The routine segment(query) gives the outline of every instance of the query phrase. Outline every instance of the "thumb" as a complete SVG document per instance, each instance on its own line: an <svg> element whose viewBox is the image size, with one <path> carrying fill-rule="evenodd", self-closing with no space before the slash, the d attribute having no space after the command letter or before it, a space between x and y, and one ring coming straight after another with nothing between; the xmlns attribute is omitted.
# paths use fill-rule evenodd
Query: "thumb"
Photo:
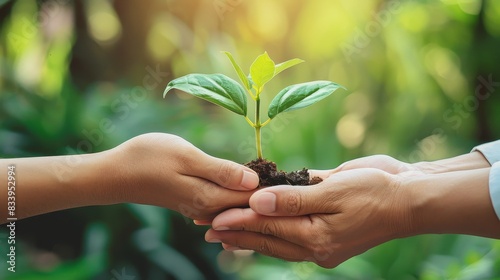
<svg viewBox="0 0 500 280"><path fill-rule="evenodd" d="M321 183L313 186L291 186L285 185L281 186L269 187L254 193L249 200L250 207L256 212L263 215L272 216L297 216L315 213L327 213L328 196L324 191Z"/></svg>
<svg viewBox="0 0 500 280"><path fill-rule="evenodd" d="M255 189L259 183L259 178L256 172L247 167L228 160L221 159L204 154L201 156L196 157L196 163L192 166L196 176L207 179L225 188L229 189L245 191Z"/></svg>

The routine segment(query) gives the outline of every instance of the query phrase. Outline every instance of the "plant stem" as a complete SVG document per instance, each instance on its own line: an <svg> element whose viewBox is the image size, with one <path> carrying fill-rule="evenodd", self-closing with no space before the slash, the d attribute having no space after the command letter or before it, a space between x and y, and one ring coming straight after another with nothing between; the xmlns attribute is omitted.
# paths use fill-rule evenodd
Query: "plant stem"
<svg viewBox="0 0 500 280"><path fill-rule="evenodd" d="M255 127L256 138L257 154L258 158L261 159L263 158L261 146L261 138L260 127Z"/></svg>
<svg viewBox="0 0 500 280"><path fill-rule="evenodd" d="M255 125L254 127L255 129L256 142L257 154L258 158L261 159L263 158L261 144L261 133L260 128L261 130L260 115L260 97L258 93L257 92L255 102L256 100L256 106Z"/></svg>
<svg viewBox="0 0 500 280"><path fill-rule="evenodd" d="M255 127L255 124L246 116L245 115L245 119L247 122L251 127Z"/></svg>

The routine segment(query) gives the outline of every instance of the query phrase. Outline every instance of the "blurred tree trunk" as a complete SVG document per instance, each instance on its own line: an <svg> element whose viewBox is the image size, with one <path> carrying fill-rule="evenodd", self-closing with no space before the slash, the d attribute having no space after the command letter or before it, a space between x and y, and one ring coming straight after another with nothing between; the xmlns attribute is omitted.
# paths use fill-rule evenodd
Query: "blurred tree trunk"
<svg viewBox="0 0 500 280"><path fill-rule="evenodd" d="M142 82L142 77L146 74L145 69L146 66L155 67L155 65L148 55L146 41L151 25L151 19L160 11L153 1L130 2L126 1L114 1L114 7L122 28L121 34L117 41L107 45L98 44L90 35L87 23L87 15L84 7L85 3L81 0L75 2L75 36L76 40L73 49L73 54L70 66L71 76L79 88L85 88L89 85L98 81L108 81L113 82L122 80L132 84L138 84Z"/></svg>
<svg viewBox="0 0 500 280"><path fill-rule="evenodd" d="M487 33L485 25L485 0L481 0L481 7L474 30L474 39L469 53L474 54L471 58L476 60L473 62L475 74L470 78L472 79L471 84L473 86L471 94L476 98L479 96L488 96L492 95L491 89L483 85L480 88L481 81L488 81L491 77L493 81L497 78L498 80L498 70L491 67L492 63L491 59L496 52L489 47L492 46L491 38ZM476 99L478 102L478 107L476 111L476 139L480 142L487 142L493 140L493 134L491 130L490 120L489 116L493 116L494 112L489 112L487 105L488 99L484 100ZM478 89L476 93L476 88Z"/></svg>
<svg viewBox="0 0 500 280"><path fill-rule="evenodd" d="M6 20L11 13L12 8L14 3L13 1L9 1L3 5L0 5L0 26L3 26Z"/></svg>

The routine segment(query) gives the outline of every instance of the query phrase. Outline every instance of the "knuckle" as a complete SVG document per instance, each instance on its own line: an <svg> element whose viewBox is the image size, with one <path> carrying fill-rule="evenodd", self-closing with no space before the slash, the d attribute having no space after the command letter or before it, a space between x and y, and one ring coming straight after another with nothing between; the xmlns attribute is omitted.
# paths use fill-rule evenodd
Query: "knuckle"
<svg viewBox="0 0 500 280"><path fill-rule="evenodd" d="M263 226L262 233L268 235L277 236L278 232L279 232L278 227L275 223L265 223Z"/></svg>
<svg viewBox="0 0 500 280"><path fill-rule="evenodd" d="M202 209L211 213L217 212L221 210L221 202L217 198L219 195L219 189L214 187L213 183L204 180L196 183L192 188L193 190L197 190L193 197L193 205L198 209Z"/></svg>
<svg viewBox="0 0 500 280"><path fill-rule="evenodd" d="M220 164L217 176L221 183L226 184L230 182L231 181L231 177L234 172L232 171L234 170L233 166L230 162L224 161Z"/></svg>
<svg viewBox="0 0 500 280"><path fill-rule="evenodd" d="M312 241L308 244L307 248L314 254L314 259L318 261L325 261L331 259L334 254L336 246L332 239L328 235L317 233L315 234L311 234L311 239Z"/></svg>
<svg viewBox="0 0 500 280"><path fill-rule="evenodd" d="M329 262L332 257L332 255L333 251L323 248L319 249L315 249L317 250L313 251L313 256L316 263L325 263Z"/></svg>
<svg viewBox="0 0 500 280"><path fill-rule="evenodd" d="M188 145L178 145L176 148L171 151L170 152L169 157L173 157L179 166L184 170L192 170L193 166L197 162L193 162L197 160L198 156L196 156L198 151L194 146Z"/></svg>
<svg viewBox="0 0 500 280"><path fill-rule="evenodd" d="M208 199L205 198L205 196L199 195L195 195L193 198L193 205L198 209L208 210L211 206Z"/></svg>
<svg viewBox="0 0 500 280"><path fill-rule="evenodd" d="M268 256L275 257L277 256L277 252L276 248L273 244L273 243L267 240L263 240L260 244L259 248L259 252Z"/></svg>
<svg viewBox="0 0 500 280"><path fill-rule="evenodd" d="M200 212L200 211L196 209L191 205L186 204L184 203L180 203L177 207L177 211L180 213L184 216L189 218L194 219L201 217Z"/></svg>
<svg viewBox="0 0 500 280"><path fill-rule="evenodd" d="M178 157L182 157L188 159L194 158L193 157L193 155L195 155L198 149L191 145L182 144L177 146L176 147L172 152L176 154Z"/></svg>
<svg viewBox="0 0 500 280"><path fill-rule="evenodd" d="M313 247L313 251L316 259L321 261L329 259L330 256L331 258L331 252L333 251L328 250L326 247L318 245L316 245Z"/></svg>
<svg viewBox="0 0 500 280"><path fill-rule="evenodd" d="M299 191L293 191L289 193L289 194L285 205L287 213L292 215L296 215L301 212L302 206L302 197Z"/></svg>
<svg viewBox="0 0 500 280"><path fill-rule="evenodd" d="M313 242L309 247L314 253L316 258L320 260L327 259L329 254L333 251L327 249L326 244L325 244L321 242Z"/></svg>

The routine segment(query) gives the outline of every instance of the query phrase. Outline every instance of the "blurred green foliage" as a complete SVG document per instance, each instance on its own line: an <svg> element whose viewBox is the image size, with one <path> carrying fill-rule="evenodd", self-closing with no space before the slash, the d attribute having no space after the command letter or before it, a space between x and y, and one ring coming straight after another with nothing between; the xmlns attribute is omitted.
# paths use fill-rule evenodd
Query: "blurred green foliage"
<svg viewBox="0 0 500 280"><path fill-rule="evenodd" d="M265 155L286 170L303 168L328 169L352 158L381 153L411 162L436 159L468 152L476 144L500 138L499 90L500 2L495 0L381 1L318 0L314 1L219 0L79 1L0 1L0 158L96 152L110 148L138 134L155 131L178 134L212 155L242 162L255 158L252 131L242 120L212 105L183 94L171 94L163 101L160 94L169 80L190 73L224 73L237 79L221 50L231 51L239 63L248 68L254 57L266 50L277 62L300 56L307 62L283 73L281 78L270 83L262 96L264 105L284 86L316 79L333 80L347 87L350 93L333 95L310 110L284 114L263 130L263 147ZM197 228L177 214L155 207L135 205L118 205L77 209L35 217L18 222L18 271L14 276L6 270L5 253L0 260L0 279L119 279L125 275L141 279L215 279L500 279L500 242L494 240L465 236L427 235L388 242L346 262L335 269L327 270L308 263L289 263L252 254L235 255L203 241L203 229ZM103 130L103 122L111 121L111 127ZM2 228L0 240L5 240L6 231Z"/></svg>

